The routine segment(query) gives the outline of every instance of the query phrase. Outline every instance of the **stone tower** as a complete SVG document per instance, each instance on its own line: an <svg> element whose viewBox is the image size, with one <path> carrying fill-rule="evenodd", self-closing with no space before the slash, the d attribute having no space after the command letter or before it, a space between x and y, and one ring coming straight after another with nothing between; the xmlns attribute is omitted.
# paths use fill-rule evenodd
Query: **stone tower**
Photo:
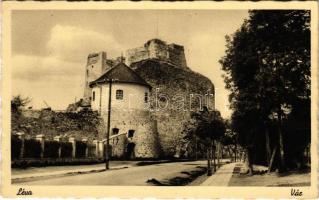
<svg viewBox="0 0 319 200"><path fill-rule="evenodd" d="M166 62L176 67L181 68L187 68L186 60L183 46L172 43L173 44L168 44L165 42L159 39L151 39L144 44L144 46L132 49L127 50L126 53L126 64L130 66L133 63L149 59L155 59L159 60L163 62Z"/></svg>
<svg viewBox="0 0 319 200"><path fill-rule="evenodd" d="M96 80L98 78L105 72L113 66L114 66L114 61L109 59L107 59L107 55L106 52L101 52L97 53L92 53L88 55L85 73L84 95L83 98L86 102L90 102L91 98L91 88L89 87L89 83Z"/></svg>

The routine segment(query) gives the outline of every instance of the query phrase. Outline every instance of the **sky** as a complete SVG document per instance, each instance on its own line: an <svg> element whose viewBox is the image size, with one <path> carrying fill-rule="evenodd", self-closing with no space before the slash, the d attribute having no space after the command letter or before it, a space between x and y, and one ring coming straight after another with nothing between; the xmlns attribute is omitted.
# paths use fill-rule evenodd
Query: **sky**
<svg viewBox="0 0 319 200"><path fill-rule="evenodd" d="M167 42L183 45L185 49L187 64L192 70L200 73L209 78L215 86L216 108L221 111L222 117L229 118L231 114L229 107L228 97L229 93L225 88L222 76L223 72L218 61L225 53L225 35L231 35L237 30L248 16L248 10L76 10L51 10L25 11L13 11L12 18L12 96L18 95L31 98L30 106L37 110L46 106L44 101L55 110L63 110L71 103L82 98L84 90L84 79L86 60L89 53L107 51L107 58L114 58L119 56L128 49L142 46L149 39L158 38Z"/></svg>

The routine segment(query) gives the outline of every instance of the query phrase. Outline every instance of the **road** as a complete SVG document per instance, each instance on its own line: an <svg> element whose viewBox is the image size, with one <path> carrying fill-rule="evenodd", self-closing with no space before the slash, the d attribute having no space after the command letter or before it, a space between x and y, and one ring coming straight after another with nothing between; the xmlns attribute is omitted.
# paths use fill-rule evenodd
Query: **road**
<svg viewBox="0 0 319 200"><path fill-rule="evenodd" d="M198 169L198 167L206 167L206 161L194 161L192 162L182 162L166 163L158 164L143 166L136 166L123 169L105 171L101 172L76 175L61 177L32 181L24 182L18 184L33 185L122 185L126 186L130 185L139 186L144 186L148 185L147 180L151 179L155 179L160 181L164 181L181 175L183 171L190 171Z"/></svg>

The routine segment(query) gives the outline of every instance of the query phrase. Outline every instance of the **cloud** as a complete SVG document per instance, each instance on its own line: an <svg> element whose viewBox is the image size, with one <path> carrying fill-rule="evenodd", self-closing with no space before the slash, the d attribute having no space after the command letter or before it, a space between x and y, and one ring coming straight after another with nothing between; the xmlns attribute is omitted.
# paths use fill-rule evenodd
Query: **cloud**
<svg viewBox="0 0 319 200"><path fill-rule="evenodd" d="M32 98L32 105L36 108L44 107L43 100L47 101L54 109L65 109L68 103L74 102L74 97L81 98L83 94L84 86L84 79L86 60L89 53L107 50L108 57L112 57L119 56L122 48L111 36L73 26L57 25L51 28L49 40L46 45L46 51L49 52L47 56L40 56L20 54L16 54L12 56L12 75L13 95L19 94Z"/></svg>
<svg viewBox="0 0 319 200"><path fill-rule="evenodd" d="M43 102L44 100L49 103L50 106L55 109L65 109L69 103L74 102L74 97L81 98L83 94L84 82L84 74L85 70L84 68L85 64L60 60L54 57L41 57L26 55L16 55L12 57L12 91L13 95L21 95L32 99L31 105L35 108L41 108L45 106Z"/></svg>
<svg viewBox="0 0 319 200"><path fill-rule="evenodd" d="M62 59L67 61L76 62L83 61L81 62L85 64L88 53L97 52L107 50L108 57L110 58L119 56L122 50L122 46L110 35L106 34L102 34L91 30L87 30L80 27L64 25L56 25L51 29L50 38L47 44L47 50L49 53L49 55L57 57L58 59Z"/></svg>
<svg viewBox="0 0 319 200"><path fill-rule="evenodd" d="M12 73L13 79L17 79L29 81L35 81L40 80L53 81L65 78L69 78L77 76L83 76L85 67L84 69L85 64L78 62L72 62L61 60L56 57L45 57L26 55L14 55L12 58Z"/></svg>

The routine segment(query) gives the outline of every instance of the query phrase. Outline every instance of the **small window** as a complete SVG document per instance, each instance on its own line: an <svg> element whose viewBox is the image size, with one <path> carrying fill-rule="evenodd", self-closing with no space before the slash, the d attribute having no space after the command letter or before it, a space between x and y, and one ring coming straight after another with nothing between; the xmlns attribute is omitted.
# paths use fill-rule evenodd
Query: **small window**
<svg viewBox="0 0 319 200"><path fill-rule="evenodd" d="M93 101L95 101L95 91L94 90L92 95L93 97Z"/></svg>
<svg viewBox="0 0 319 200"><path fill-rule="evenodd" d="M144 98L144 102L147 103L148 103L148 97L149 99L148 94L148 92L145 92Z"/></svg>
<svg viewBox="0 0 319 200"><path fill-rule="evenodd" d="M113 128L112 131L112 135L117 135L119 133L119 129L117 128Z"/></svg>
<svg viewBox="0 0 319 200"><path fill-rule="evenodd" d="M116 90L116 99L118 100L122 100L123 98L123 90Z"/></svg>
<svg viewBox="0 0 319 200"><path fill-rule="evenodd" d="M87 68L86 73L88 77L89 74L89 70Z"/></svg>
<svg viewBox="0 0 319 200"><path fill-rule="evenodd" d="M131 138L135 135L134 134L135 130L129 130L128 133L128 137Z"/></svg>
<svg viewBox="0 0 319 200"><path fill-rule="evenodd" d="M93 64L91 67L92 68L94 68Z"/></svg>

